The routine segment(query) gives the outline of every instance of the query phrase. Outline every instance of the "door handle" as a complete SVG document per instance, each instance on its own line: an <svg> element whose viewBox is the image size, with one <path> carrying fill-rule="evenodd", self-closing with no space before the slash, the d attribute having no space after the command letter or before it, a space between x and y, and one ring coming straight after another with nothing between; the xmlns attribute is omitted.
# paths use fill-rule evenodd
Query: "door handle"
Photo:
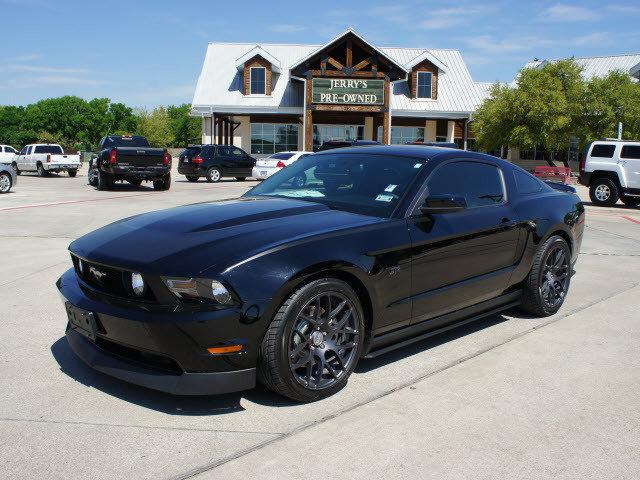
<svg viewBox="0 0 640 480"><path fill-rule="evenodd" d="M509 218L503 217L500 222L500 226L503 227L511 227L515 226L517 222L515 221L510 220Z"/></svg>

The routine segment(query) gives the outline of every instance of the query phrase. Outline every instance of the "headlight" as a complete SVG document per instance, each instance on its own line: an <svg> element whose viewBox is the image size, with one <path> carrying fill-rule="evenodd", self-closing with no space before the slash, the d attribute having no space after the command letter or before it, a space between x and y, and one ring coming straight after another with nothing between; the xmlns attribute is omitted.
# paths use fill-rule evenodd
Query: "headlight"
<svg viewBox="0 0 640 480"><path fill-rule="evenodd" d="M146 285L142 276L140 273L135 272L131 274L131 287L134 293L138 297L142 297L144 294L146 289Z"/></svg>
<svg viewBox="0 0 640 480"><path fill-rule="evenodd" d="M164 282L174 295L181 299L189 301L212 301L224 305L228 305L234 302L231 294L227 288L220 282L213 280L194 278L163 278Z"/></svg>

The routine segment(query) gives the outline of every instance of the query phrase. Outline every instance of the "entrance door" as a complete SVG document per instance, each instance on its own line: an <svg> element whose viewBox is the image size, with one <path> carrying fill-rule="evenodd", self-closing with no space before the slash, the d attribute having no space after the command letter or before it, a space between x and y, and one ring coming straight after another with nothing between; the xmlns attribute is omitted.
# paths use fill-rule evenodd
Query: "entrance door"
<svg viewBox="0 0 640 480"><path fill-rule="evenodd" d="M313 140L314 150L319 147L325 142L333 140L360 140L364 139L364 125L339 125L317 124L313 126Z"/></svg>

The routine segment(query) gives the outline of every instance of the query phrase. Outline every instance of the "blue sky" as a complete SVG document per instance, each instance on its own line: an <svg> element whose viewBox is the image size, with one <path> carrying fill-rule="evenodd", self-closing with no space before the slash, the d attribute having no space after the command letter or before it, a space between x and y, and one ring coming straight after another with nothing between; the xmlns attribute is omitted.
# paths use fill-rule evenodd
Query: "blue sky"
<svg viewBox="0 0 640 480"><path fill-rule="evenodd" d="M464 2L403 1L387 2L353 0L336 2L185 0L180 2L135 0L98 2L91 1L0 0L2 41L0 45L0 105L29 103L43 98L71 94L87 98L106 97L135 106L190 102L208 41L291 43L323 43L350 26L377 46L406 46L430 48L455 48L460 49L476 81L509 81L526 62L534 57L547 58L633 53L640 53L640 3L627 1L601 2Z"/></svg>

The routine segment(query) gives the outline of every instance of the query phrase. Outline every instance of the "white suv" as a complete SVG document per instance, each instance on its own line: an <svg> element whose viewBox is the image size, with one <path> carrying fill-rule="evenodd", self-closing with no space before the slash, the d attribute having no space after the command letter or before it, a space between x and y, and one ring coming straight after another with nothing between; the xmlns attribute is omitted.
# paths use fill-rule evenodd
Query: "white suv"
<svg viewBox="0 0 640 480"><path fill-rule="evenodd" d="M640 141L606 140L592 142L588 147L586 153L580 164L580 173L579 182L589 188L591 201L596 205L607 206L613 206L620 198L626 206L640 206Z"/></svg>

